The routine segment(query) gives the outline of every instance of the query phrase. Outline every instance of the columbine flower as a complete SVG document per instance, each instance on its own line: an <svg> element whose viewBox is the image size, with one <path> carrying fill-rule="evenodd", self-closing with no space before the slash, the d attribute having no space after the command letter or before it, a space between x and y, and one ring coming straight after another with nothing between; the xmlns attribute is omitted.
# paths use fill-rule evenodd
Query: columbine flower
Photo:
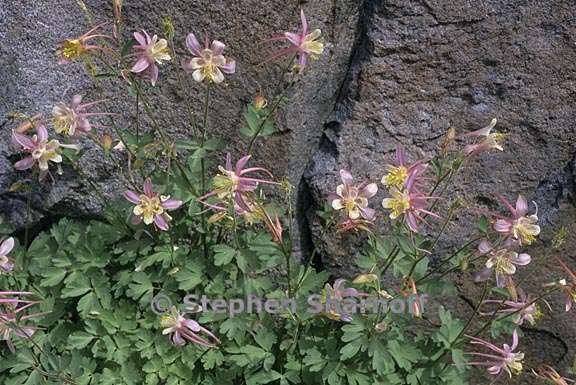
<svg viewBox="0 0 576 385"><path fill-rule="evenodd" d="M85 112L86 109L103 101L102 100L81 104L82 99L82 95L74 95L70 104L58 103L53 109L53 120L54 128L57 133L73 136L83 132L85 134L91 131L93 125L88 121L88 117L95 116L111 115L110 113L92 112Z"/></svg>
<svg viewBox="0 0 576 385"><path fill-rule="evenodd" d="M12 271L14 266L8 257L8 255L14 247L14 238L10 237L0 242L0 273L4 272L7 273Z"/></svg>
<svg viewBox="0 0 576 385"><path fill-rule="evenodd" d="M367 297L368 294L360 292L353 288L345 288L346 279L337 279L332 287L330 284L326 284L322 294L322 302L325 306L325 311L324 315L329 318L334 320L348 322L352 320L351 315L346 312L346 298L356 298Z"/></svg>
<svg viewBox="0 0 576 385"><path fill-rule="evenodd" d="M223 202L229 203L234 202L234 206L238 206L237 212L243 210L247 212L252 212L253 210L250 205L250 200L248 194L255 191L259 183L279 184L276 182L245 176L249 173L259 171L264 173L271 177L273 176L268 170L258 167L244 168L251 157L250 155L245 156L238 160L234 169L232 165L231 155L228 152L226 160L226 167L219 166L220 173L213 178L213 191L199 198L199 200L208 206L216 210L226 210L226 207L206 203L204 199L215 196Z"/></svg>
<svg viewBox="0 0 576 385"><path fill-rule="evenodd" d="M550 366L546 365L542 365L537 368L532 370L532 373L537 377L548 381L555 385L569 385L569 383L575 383L575 381L561 376L555 369Z"/></svg>
<svg viewBox="0 0 576 385"><path fill-rule="evenodd" d="M140 32L134 32L134 37L138 43L138 44L133 47L136 50L138 58L136 62L131 69L131 72L137 73L141 73L146 70L153 86L156 84L159 73L158 65L165 61L172 60L168 50L167 41L164 39L158 39L158 35L155 35L151 38L144 29L141 34Z"/></svg>
<svg viewBox="0 0 576 385"><path fill-rule="evenodd" d="M364 231L372 233L370 227L374 225L374 222L370 220L356 219L349 219L342 221L337 224L337 232L346 232L353 231L355 232L360 231Z"/></svg>
<svg viewBox="0 0 576 385"><path fill-rule="evenodd" d="M536 213L527 216L528 210L528 205L526 199L521 195L519 195L516 202L516 207L513 207L505 198L501 197L499 198L512 214L512 218L502 218L497 220L494 225L494 230L512 237L518 241L520 245L524 244L528 245L532 243L540 232L540 228L537 224L538 220L536 205Z"/></svg>
<svg viewBox="0 0 576 385"><path fill-rule="evenodd" d="M496 149L503 152L503 148L500 143L505 137L506 135L502 133L490 133L497 123L497 119L492 119L491 123L487 126L481 129L471 132L464 134L463 136L482 138L480 142L474 144L468 145L464 148L465 155L475 155L488 150L492 149Z"/></svg>
<svg viewBox="0 0 576 385"><path fill-rule="evenodd" d="M564 279L559 282L560 288L566 297L565 304L565 310L566 312L570 311L574 303L576 303L576 273L567 266L560 258L555 258L561 266L569 276L572 282L568 282Z"/></svg>
<svg viewBox="0 0 576 385"><path fill-rule="evenodd" d="M417 171L409 175L404 189L391 188L390 192L391 198L385 198L382 202L383 208L391 210L390 219L395 219L404 214L405 222L412 232L418 232L419 222L425 221L423 216L428 215L439 218L438 215L427 210L428 200L433 198L420 192L415 188L415 184L419 175Z"/></svg>
<svg viewBox="0 0 576 385"><path fill-rule="evenodd" d="M504 370L511 378L513 374L520 374L523 368L522 363L525 354L519 352L514 354L514 350L518 347L518 336L516 330L513 333L513 338L512 347L505 343L502 348L499 348L493 344L476 337L466 336L471 339L471 344L479 345L491 350L491 354L481 353L477 352L465 353L466 354L475 356L481 358L485 358L485 361L470 362L466 365L481 366L488 366L487 371L492 375L499 376Z"/></svg>
<svg viewBox="0 0 576 385"><path fill-rule="evenodd" d="M159 195L153 191L153 186L149 177L144 181L143 194L138 194L129 190L124 193L125 198L136 205L133 210L132 224L139 224L142 220L147 225L154 223L159 229L164 231L168 230L169 224L172 218L167 212L179 208L183 203L182 201L170 199L170 196Z"/></svg>
<svg viewBox="0 0 576 385"><path fill-rule="evenodd" d="M536 319L540 317L541 313L536 303L533 303L533 299L525 294L523 290L519 289L518 291L519 295L519 300L515 301L507 300L484 300L481 304L498 304L501 309L497 310L496 314L505 316L515 312L517 316L515 323L520 326L527 320L533 326L535 323ZM492 311L487 313L479 313L484 316L493 316Z"/></svg>
<svg viewBox="0 0 576 385"><path fill-rule="evenodd" d="M298 33L285 32L283 36L278 36L269 40L287 40L292 46L282 49L267 60L274 60L283 56L297 54L298 56L298 66L301 73L307 65L308 58L316 59L324 52L324 44L319 39L321 35L321 29L316 29L309 33L308 24L305 16L303 10L301 10L301 20L302 28L300 32Z"/></svg>
<svg viewBox="0 0 576 385"><path fill-rule="evenodd" d="M195 81L200 82L206 80L210 82L219 83L224 82L224 76L222 72L229 74L234 74L236 65L234 59L228 59L223 56L223 52L225 48L225 44L215 39L210 45L207 34L205 37L205 44L204 48L201 47L195 35L191 32L186 39L186 45L189 50L196 57L183 61L183 67L186 72L193 72L193 77Z"/></svg>
<svg viewBox="0 0 576 385"><path fill-rule="evenodd" d="M13 132L13 142L20 146L23 152L31 155L15 163L14 167L20 171L29 169L37 164L39 169L39 179L42 180L49 173L49 162L60 164L62 161L61 148L70 148L79 151L79 146L70 144L62 144L57 140L48 140L48 133L46 128L41 122L36 125L36 134L30 137L17 132Z"/></svg>
<svg viewBox="0 0 576 385"><path fill-rule="evenodd" d="M59 63L63 64L76 59L89 52L97 50L104 51L109 49L98 45L90 44L89 41L95 38L103 38L110 39L111 37L107 35L95 33L95 32L107 23L103 23L96 26L81 36L75 39L67 39L62 42L60 47L57 52L60 59Z"/></svg>
<svg viewBox="0 0 576 385"><path fill-rule="evenodd" d="M32 306L40 302L35 301L20 299L24 297L34 294L29 292L0 291L0 340L5 340L10 350L14 353L15 349L12 340L12 336L26 338L30 338L36 330L36 327L26 326L22 326L19 324L23 321L46 314L47 313L37 313L25 315L20 314Z"/></svg>
<svg viewBox="0 0 576 385"><path fill-rule="evenodd" d="M361 217L369 221L373 220L375 215L375 210L368 207L368 200L377 193L378 188L375 183L363 184L356 186L353 185L353 177L348 171L341 169L340 174L343 184L338 185L335 194L330 194L328 199L332 207L336 210L345 210L346 215L349 219L354 220Z"/></svg>
<svg viewBox="0 0 576 385"><path fill-rule="evenodd" d="M408 180L409 176L415 173L418 175L422 173L426 169L426 165L420 162L416 162L411 165L406 164L404 149L399 145L396 150L396 165L387 165L388 173L382 177L381 183L388 188L395 188L399 190L404 188Z"/></svg>
<svg viewBox="0 0 576 385"><path fill-rule="evenodd" d="M493 270L495 273L497 286L503 288L510 288L514 287L512 276L516 271L516 266L527 266L531 261L531 256L525 253L519 254L509 249L515 244L509 241L501 248L496 248L487 240L483 240L479 245L478 249L481 254L487 254L489 257L483 270L476 275L475 280L480 283L489 279Z"/></svg>
<svg viewBox="0 0 576 385"><path fill-rule="evenodd" d="M199 345L206 347L215 347L222 342L211 332L207 329L203 327L197 322L193 320L185 318L176 308L172 308L170 312L162 316L161 321L161 325L164 329L161 333L165 335L170 334L170 339L173 344L177 346L181 346L185 345L187 341ZM198 335L203 333L203 336Z"/></svg>

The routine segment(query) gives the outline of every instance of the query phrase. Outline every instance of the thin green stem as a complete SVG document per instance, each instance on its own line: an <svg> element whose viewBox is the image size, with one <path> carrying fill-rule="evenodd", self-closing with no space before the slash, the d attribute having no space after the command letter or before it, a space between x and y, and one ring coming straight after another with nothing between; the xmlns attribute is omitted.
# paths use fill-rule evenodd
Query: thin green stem
<svg viewBox="0 0 576 385"><path fill-rule="evenodd" d="M292 81L280 92L281 86L284 80L285 75L289 72L289 70L292 66L296 57L295 55L288 63L286 67L284 68L277 84L275 88L274 95L275 101L273 105L265 116L260 123L257 129L251 139L248 146L247 154L251 156L255 142L264 128L265 124L268 120L276 111L280 105L283 99L285 94L296 82Z"/></svg>

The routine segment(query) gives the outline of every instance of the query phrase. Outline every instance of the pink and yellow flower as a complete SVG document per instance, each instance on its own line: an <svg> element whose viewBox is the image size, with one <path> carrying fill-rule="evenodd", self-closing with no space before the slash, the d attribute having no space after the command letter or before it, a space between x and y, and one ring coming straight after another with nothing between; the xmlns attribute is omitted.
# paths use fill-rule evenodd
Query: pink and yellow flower
<svg viewBox="0 0 576 385"><path fill-rule="evenodd" d="M76 59L91 51L105 51L109 49L99 45L89 43L89 41L96 38L101 38L110 39L111 37L104 34L96 33L96 31L103 27L107 23L103 23L96 26L78 38L72 39L67 39L62 42L57 52L58 57L60 58L59 62L63 64Z"/></svg>
<svg viewBox="0 0 576 385"><path fill-rule="evenodd" d="M428 210L428 200L435 198L426 195L417 190L416 183L420 173L418 172L412 172L408 178L403 189L398 189L394 187L389 191L391 197L383 199L382 204L383 208L391 210L389 217L393 220L404 215L404 220L409 229L414 232L418 232L420 222L425 222L424 216L429 215L437 218L440 216Z"/></svg>
<svg viewBox="0 0 576 385"><path fill-rule="evenodd" d="M81 150L78 145L68 144L63 144L56 140L48 140L48 133L46 128L40 121L35 127L37 132L31 138L23 134L14 131L12 137L14 143L21 147L22 152L29 155L27 157L15 163L14 167L20 171L29 169L37 165L39 170L39 179L42 181L49 172L49 166L50 162L54 163L58 165L62 162L61 148L69 148L77 151Z"/></svg>
<svg viewBox="0 0 576 385"><path fill-rule="evenodd" d="M546 381L554 385L568 385L576 382L576 381L563 377L558 373L555 369L548 365L540 365L537 369L532 369L532 373L537 377Z"/></svg>
<svg viewBox="0 0 576 385"><path fill-rule="evenodd" d="M21 325L22 322L45 314L47 313L36 313L23 315L25 310L41 302L24 299L21 299L34 294L30 292L4 291L0 291L0 340L6 341L9 348L12 352L16 352L12 340L13 336L24 338L29 338L34 334L37 329L36 327Z"/></svg>
<svg viewBox="0 0 576 385"><path fill-rule="evenodd" d="M54 128L57 133L73 136L80 134L86 134L90 132L93 126L89 121L88 118L94 116L112 115L111 113L97 112L89 112L85 111L92 106L104 101L102 100L81 104L82 95L74 95L70 104L60 103L55 106L52 111Z"/></svg>
<svg viewBox="0 0 576 385"><path fill-rule="evenodd" d="M145 71L150 79L153 87L156 83L159 75L159 70L158 65L162 65L164 61L170 61L171 57L169 53L167 41L164 39L159 39L157 35L149 36L146 31L142 30L142 32L135 32L134 37L138 44L133 47L136 52L137 58L136 63L131 67L131 72L141 74Z"/></svg>
<svg viewBox="0 0 576 385"><path fill-rule="evenodd" d="M206 81L216 83L220 83L224 81L224 73L229 74L234 74L237 65L233 59L226 58L223 54L226 45L220 41L214 40L210 45L207 34L205 37L205 46L202 48L194 34L190 33L186 39L186 45L189 50L195 57L183 62L183 67L186 72L192 72L193 79L198 82Z"/></svg>
<svg viewBox="0 0 576 385"><path fill-rule="evenodd" d="M177 346L183 346L188 342L210 348L216 347L222 342L211 332L202 326L197 322L193 320L185 318L177 309L172 308L169 313L163 315L160 322L163 329L162 334L166 335L170 335L170 341Z"/></svg>
<svg viewBox="0 0 576 385"><path fill-rule="evenodd" d="M302 72L306 66L309 58L314 60L323 54L324 48L323 42L319 40L321 35L321 29L316 29L311 32L309 30L308 24L303 10L301 10L301 31L297 33L285 32L284 35L271 38L270 40L284 40L289 42L290 46L281 50L270 57L267 61L274 60L281 57L296 54L298 57L298 63L299 71Z"/></svg>
<svg viewBox="0 0 576 385"><path fill-rule="evenodd" d="M326 284L322 294L322 303L325 308L324 315L329 318L338 321L350 322L352 320L352 316L346 310L346 299L367 297L369 295L352 288L346 288L346 279L337 279L332 287L330 284Z"/></svg>
<svg viewBox="0 0 576 385"><path fill-rule="evenodd" d="M219 174L213 178L213 191L210 192L199 198L201 202L215 210L222 211L228 210L226 206L209 204L205 200L210 197L215 196L223 203L227 205L232 203L236 208L236 213L248 212L249 213L253 211L253 206L250 202L249 194L255 191L260 183L271 184L279 184L276 182L247 176L247 174L255 172L261 172L271 177L273 176L268 170L258 167L245 168L251 157L250 155L245 156L238 160L234 168L232 162L231 156L228 152L226 159L226 167L219 166Z"/></svg>
<svg viewBox="0 0 576 385"><path fill-rule="evenodd" d="M485 268L475 276L475 281L480 282L488 280L494 271L495 274L497 286L503 288L510 288L514 287L512 276L515 274L517 266L527 266L531 261L531 256L525 253L518 254L510 249L515 243L509 240L502 248L496 248L487 240L483 240L478 247L479 252L484 255L488 255L489 257L485 264Z"/></svg>
<svg viewBox="0 0 576 385"><path fill-rule="evenodd" d="M3 240L0 244L0 273L5 272L3 273L8 273L12 271L14 267L14 265L8 257L8 255L12 250L14 246L15 242L14 243L14 238L10 237Z"/></svg>
<svg viewBox="0 0 576 385"><path fill-rule="evenodd" d="M526 199L520 194L517 199L515 207L513 207L504 197L499 197L502 202L508 209L513 216L509 218L501 218L496 221L494 225L494 231L504 234L518 241L520 245L528 245L532 243L540 233L540 226L536 224L538 223L537 209L536 207L536 213L528 216L528 205Z"/></svg>
<svg viewBox="0 0 576 385"><path fill-rule="evenodd" d="M170 199L170 196L159 195L153 191L153 187L150 178L146 178L143 188L143 193L139 194L129 190L124 193L125 198L132 203L136 205L133 209L132 223L136 225L143 221L146 225L154 223L160 230L165 231L169 229L169 223L172 219L168 212L179 208L183 203L182 201Z"/></svg>
<svg viewBox="0 0 576 385"><path fill-rule="evenodd" d="M522 362L524 358L524 354L519 352L515 353L514 351L518 345L518 335L515 329L513 333L513 338L512 345L504 344L502 349L491 343L476 337L471 336L467 336L472 341L469 343L489 349L491 353L471 352L466 354L474 356L484 360L473 362L468 362L467 365L476 366L486 366L489 374L496 376L498 376L505 371L509 376L511 378L513 374L516 375L521 373L523 369Z"/></svg>
<svg viewBox="0 0 576 385"><path fill-rule="evenodd" d="M357 186L353 185L353 177L347 170L341 169L340 176L343 183L337 186L336 193L330 194L328 198L330 204L334 210L344 210L348 219L355 220L361 217L369 221L373 220L375 216L375 210L368 206L368 200L374 196L379 189L375 183L362 184Z"/></svg>
<svg viewBox="0 0 576 385"><path fill-rule="evenodd" d="M555 257L557 261L569 277L570 281L563 279L559 282L559 286L561 290L565 296L565 310L566 312L570 311L574 303L576 303L576 272L569 268L567 264L559 258Z"/></svg>
<svg viewBox="0 0 576 385"><path fill-rule="evenodd" d="M541 313L536 303L533 303L533 298L527 296L523 290L518 289L519 297L518 301L506 300L486 300L482 302L483 305L488 304L498 304L500 309L496 311L496 314L505 316L513 313L517 315L515 322L519 326L523 325L524 321L528 321L530 325L534 325L537 318L541 317ZM484 316L492 316L493 312L488 312L486 313L479 313Z"/></svg>
<svg viewBox="0 0 576 385"><path fill-rule="evenodd" d="M382 177L381 183L387 188L394 188L401 191L405 186L410 176L415 173L419 177L426 168L426 165L419 161L410 165L406 162L404 150L401 146L398 146L396 150L396 165L387 165L388 173ZM417 182L416 179L413 183Z"/></svg>
<svg viewBox="0 0 576 385"><path fill-rule="evenodd" d="M497 119L492 119L491 123L487 126L478 130L464 134L463 136L468 137L479 138L479 142L465 146L464 150L465 154L469 156L478 154L485 151L492 149L503 151L503 146L502 148L501 141L507 136L502 133L493 133L491 132L497 123Z"/></svg>

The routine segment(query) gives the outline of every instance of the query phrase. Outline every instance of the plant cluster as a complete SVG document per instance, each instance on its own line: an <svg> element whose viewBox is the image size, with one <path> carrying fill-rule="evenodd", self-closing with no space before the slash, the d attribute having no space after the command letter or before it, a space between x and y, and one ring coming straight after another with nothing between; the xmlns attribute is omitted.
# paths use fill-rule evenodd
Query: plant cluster
<svg viewBox="0 0 576 385"><path fill-rule="evenodd" d="M64 219L38 235L9 236L11 229L3 224L0 262L0 335L5 344L0 351L0 383L7 385L62 384L168 384L327 384L332 385L463 384L474 366L484 367L495 380L508 378L523 371L520 324L537 322L545 296L564 294L567 312L576 300L576 274L561 258L555 258L566 277L546 285L542 293L525 293L514 275L534 260L523 248L536 241L541 229L524 196L519 195L514 206L500 197L507 214L489 213L478 218L478 227L472 239L441 256L436 249L460 205L448 193L455 175L477 156L487 156L493 150L503 151L504 134L494 132L496 120L480 130L458 134L451 128L437 156L412 162L399 146L394 161L382 168L382 180L356 183L349 170L339 170L341 180L318 213L323 222L322 234L347 240L351 233L362 234L356 265L362 273L347 280L313 268L316 250L301 263L293 258L292 232L294 219L292 186L262 167L250 165L255 141L276 132L275 115L290 91L324 50L320 29L311 30L302 10L300 31L270 38L269 43L284 45L261 64L285 60L282 82L269 100L259 91L247 107L244 126L238 131L246 138L246 153L235 162L207 125L211 91L236 73L237 62L224 54L226 44L190 33L183 44L191 55L179 61L179 48L170 19L164 20L164 38L139 30L125 40L121 0L113 0L114 20L97 25L82 36L64 40L58 50L60 63L83 62L97 89L103 86L103 79L120 83L135 105L134 127L119 128L116 114L106 110L110 100L84 101L80 94L54 106L51 119L20 114L12 133L13 147L20 157L13 166L23 175L13 190L30 189L33 183L57 184L63 169L75 174L103 200L102 220L83 221ZM167 62L180 63L175 70L183 86L186 73L205 90L204 115L197 117L189 105L189 138L181 141L170 136L156 118L157 110L146 89L161 82ZM474 271L483 291L468 319L459 321L444 306L427 315L422 298L455 293L449 273ZM110 200L81 167L82 144L90 141L102 149L102 156L116 164L127 185L123 195ZM227 301L251 297L290 302L293 306L229 315L182 301L189 293ZM556 385L571 383L548 365L530 368L534 375ZM404 298L409 307L402 313L386 303ZM380 188L386 191L380 209L372 204ZM310 296L317 295L320 311L309 312ZM369 299L378 301L369 312L362 306ZM512 342L502 345L490 340L501 336ZM141 108L151 126L145 127L139 115ZM213 160L225 159L216 169Z"/></svg>

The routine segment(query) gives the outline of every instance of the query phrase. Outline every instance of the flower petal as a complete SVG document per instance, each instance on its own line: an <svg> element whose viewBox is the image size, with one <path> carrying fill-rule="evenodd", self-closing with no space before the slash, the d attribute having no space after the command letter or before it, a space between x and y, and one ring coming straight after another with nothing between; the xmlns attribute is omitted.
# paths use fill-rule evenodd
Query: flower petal
<svg viewBox="0 0 576 385"><path fill-rule="evenodd" d="M34 165L36 161L34 158L30 156L23 159L19 161L14 164L15 169L21 171L29 169Z"/></svg>
<svg viewBox="0 0 576 385"><path fill-rule="evenodd" d="M139 73L145 70L149 67L150 63L147 57L146 56L142 56L138 58L138 59L131 69L131 72L138 73Z"/></svg>
<svg viewBox="0 0 576 385"><path fill-rule="evenodd" d="M211 45L211 49L214 56L217 56L222 54L225 48L225 44L222 42L217 40L213 40Z"/></svg>
<svg viewBox="0 0 576 385"><path fill-rule="evenodd" d="M186 45L190 52L196 56L200 56L201 54L201 49L202 49L196 37L193 33L189 33L187 36L186 41Z"/></svg>
<svg viewBox="0 0 576 385"><path fill-rule="evenodd" d="M13 248L15 243L13 237L10 237L3 241L0 245L0 256L6 256Z"/></svg>
<svg viewBox="0 0 576 385"><path fill-rule="evenodd" d="M148 197L153 197L154 195L153 186L150 178L147 178L145 181L143 186L144 192Z"/></svg>
<svg viewBox="0 0 576 385"><path fill-rule="evenodd" d="M136 204L140 204L141 201L139 195L132 191L128 190L124 192L124 196L126 199L132 203Z"/></svg>
<svg viewBox="0 0 576 385"><path fill-rule="evenodd" d="M163 231L169 230L167 229L169 228L168 224L163 215L160 214L156 214L154 218L154 222L159 229Z"/></svg>
<svg viewBox="0 0 576 385"><path fill-rule="evenodd" d="M169 210L173 210L179 208L181 205L182 207L183 202L179 200L169 199L163 202L162 202L161 206L165 209Z"/></svg>

